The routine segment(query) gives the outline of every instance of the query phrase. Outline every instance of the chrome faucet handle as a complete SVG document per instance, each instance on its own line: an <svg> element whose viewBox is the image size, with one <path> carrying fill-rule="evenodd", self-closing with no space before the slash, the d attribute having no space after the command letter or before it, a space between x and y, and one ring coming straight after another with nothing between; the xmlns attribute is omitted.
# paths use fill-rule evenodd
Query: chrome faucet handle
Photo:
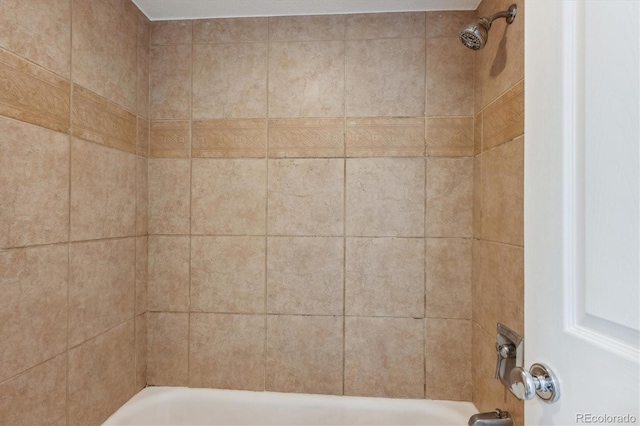
<svg viewBox="0 0 640 426"><path fill-rule="evenodd" d="M495 375L495 379L500 379L500 370L501 364L503 359L512 358L516 358L516 349L514 345L510 344L503 344L501 345L496 342L497 360Z"/></svg>
<svg viewBox="0 0 640 426"><path fill-rule="evenodd" d="M518 399L525 400L530 400L537 394L543 401L551 403L557 401L559 397L558 381L554 374L543 364L533 364L528 372L523 367L517 367L511 370L509 377L511 385L510 390Z"/></svg>

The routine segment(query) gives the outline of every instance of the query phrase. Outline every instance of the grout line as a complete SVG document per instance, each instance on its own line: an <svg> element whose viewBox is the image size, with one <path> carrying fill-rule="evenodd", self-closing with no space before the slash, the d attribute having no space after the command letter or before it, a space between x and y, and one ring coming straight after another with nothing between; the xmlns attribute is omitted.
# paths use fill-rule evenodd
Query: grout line
<svg viewBox="0 0 640 426"><path fill-rule="evenodd" d="M524 137L524 133L521 134L508 140L506 140L486 150L484 150L484 138L482 138L483 145L482 147L483 151L482 151L477 155L481 155L492 151L502 147L507 144L514 142ZM483 123L484 121L484 116L483 118ZM469 158L471 157L466 157Z"/></svg>
<svg viewBox="0 0 640 426"><path fill-rule="evenodd" d="M139 11L136 15L135 41L136 51L135 89L136 130L135 139L135 191L134 232L136 236L134 242L134 280L133 285L134 289L133 308L134 347L134 394L137 393L138 385L138 323L137 319L138 301L138 250L138 208L140 188L140 183L139 176L140 172L139 167L139 133L140 128L139 103L139 72L141 59L139 49L139 27L138 23L139 17Z"/></svg>
<svg viewBox="0 0 640 426"><path fill-rule="evenodd" d="M515 244L502 242L488 239L484 238L474 238L480 242L488 243L507 247L515 248L519 248L523 249L524 247L523 245L519 245Z"/></svg>
<svg viewBox="0 0 640 426"><path fill-rule="evenodd" d="M343 205L343 262L342 266L343 274L343 301L342 324L343 328L342 339L342 349L343 357L342 362L343 366L342 371L342 394L344 395L345 390L346 354L346 303L347 279L346 275L347 255L346 219L347 213L347 161L345 158L343 169L344 176Z"/></svg>
<svg viewBox="0 0 640 426"><path fill-rule="evenodd" d="M264 316L268 317L283 316L308 317L341 317L344 315L338 314L324 314L314 313L310 314L306 313L275 313L271 312L266 314L261 312L248 312L208 311L193 311L193 314L226 315L231 315ZM382 318L405 319L414 319L421 320L426 318L433 319L453 319L468 320L471 318L441 317L422 317L409 314L405 315L374 315L346 314L344 318ZM151 310L147 313L160 314L187 314L189 311L178 311L157 309L159 310Z"/></svg>
<svg viewBox="0 0 640 426"><path fill-rule="evenodd" d="M347 155L348 151L347 146L347 118L348 114L347 107L347 75L348 71L347 62L347 42L346 38L347 32L347 23L345 18L343 30L343 64L344 68L343 75L343 114L344 118L343 125L343 155L344 159L343 168L343 263L342 267L343 271L343 293L342 332L342 395L345 395L346 381L346 311L347 279L346 275L347 257L347 171L348 160Z"/></svg>
<svg viewBox="0 0 640 426"><path fill-rule="evenodd" d="M193 173L193 158L192 154L193 136L192 123L193 125L193 65L194 55L193 32L193 22L190 22L191 37L190 48L191 46L190 59L190 70L189 77L190 81L189 106L189 162L190 166L189 175L189 240L188 281L189 285L188 294L187 351L187 372L186 383L188 388L190 383L191 369L190 359L191 357L191 320L192 298L192 236L192 225Z"/></svg>
<svg viewBox="0 0 640 426"><path fill-rule="evenodd" d="M69 7L70 30L69 47L70 47L69 54L69 82L70 86L69 99L69 109L68 138L69 153L68 176L68 215L67 252L67 285L66 328L65 375L65 422L69 424L70 394L70 382L69 378L70 364L70 308L71 264L71 246L70 242L71 238L71 200L72 190L71 186L72 166L72 142L71 131L72 127L73 93L74 89L73 80L73 17L73 6L74 0L70 0Z"/></svg>
<svg viewBox="0 0 640 426"><path fill-rule="evenodd" d="M269 177L269 114L269 92L270 54L271 48L270 31L271 17L266 19L267 29L266 80L266 85L265 89L266 93L266 117L265 121L266 131L265 154L265 206L265 212L264 223L265 259L264 296L264 320L263 363L263 390L267 389L267 370L268 346L267 342L268 336L268 322L267 318L268 308L268 238L269 234L268 211L269 191L268 193Z"/></svg>
<svg viewBox="0 0 640 426"><path fill-rule="evenodd" d="M423 337L423 356L422 360L423 366L423 398L427 399L427 390L426 392L427 386L427 318L424 318L422 322L423 330L422 329Z"/></svg>
<svg viewBox="0 0 640 426"><path fill-rule="evenodd" d="M22 370L17 373L10 376L0 381L0 387L9 382L16 379L49 362L59 357L65 357L65 370L68 364L68 360L69 350L65 349L65 350L55 354L44 360L35 364L29 366L29 367ZM66 391L68 396L68 383L67 381ZM68 368L67 370L67 377L68 375ZM51 418L47 420L52 420Z"/></svg>
<svg viewBox="0 0 640 426"><path fill-rule="evenodd" d="M307 234L299 235L279 234L277 235L266 235L270 238L343 238L343 237L356 239L360 238L373 239L423 239L423 236L413 236L391 235L386 236L366 235L305 235ZM229 238L232 237L264 237L264 234L174 234L152 233L148 236L161 237L181 237L188 236L204 238L209 237ZM442 239L448 239L455 238L470 239L474 238L471 235L467 236L428 236L425 238ZM123 237L119 237L107 238L96 240L73 241L72 243L81 242L86 242L115 239L129 238L133 236L125 236Z"/></svg>
<svg viewBox="0 0 640 426"><path fill-rule="evenodd" d="M490 102L483 106L480 106L480 110L474 113L477 114L483 112L502 98L517 86L522 83L524 82L525 78L520 78L517 82L510 86L502 92L500 93L493 99ZM474 71L475 73L475 68Z"/></svg>
<svg viewBox="0 0 640 426"><path fill-rule="evenodd" d="M429 133L428 122L431 117L427 117L427 108L429 100L428 95L428 63L429 59L428 54L427 17L425 12L425 36L424 53L425 57L424 72L424 150L424 189L423 193L424 199L423 230L423 271L424 275L423 288L423 315L425 318L422 322L423 343L422 348L423 352L422 361L423 398L427 398L427 386L426 382L427 366L427 346L426 325L427 303L428 294L427 293L428 270L427 259L427 242L428 230L427 232L428 220L427 186L428 178L428 139Z"/></svg>

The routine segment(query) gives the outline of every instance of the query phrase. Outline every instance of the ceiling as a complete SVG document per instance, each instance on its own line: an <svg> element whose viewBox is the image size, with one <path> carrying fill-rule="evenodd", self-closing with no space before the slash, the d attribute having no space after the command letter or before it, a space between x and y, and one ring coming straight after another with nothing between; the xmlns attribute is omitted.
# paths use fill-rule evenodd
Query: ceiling
<svg viewBox="0 0 640 426"><path fill-rule="evenodd" d="M271 16L339 14L390 12L419 11L474 10L481 0L132 0L151 20L200 19L211 18Z"/></svg>

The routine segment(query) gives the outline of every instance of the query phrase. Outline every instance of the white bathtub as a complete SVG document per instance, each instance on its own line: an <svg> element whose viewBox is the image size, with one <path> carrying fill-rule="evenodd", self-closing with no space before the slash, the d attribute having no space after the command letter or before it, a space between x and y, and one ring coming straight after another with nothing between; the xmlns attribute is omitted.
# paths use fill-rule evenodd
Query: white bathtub
<svg viewBox="0 0 640 426"><path fill-rule="evenodd" d="M470 416L477 412L473 404L466 402L375 398L241 391L168 387L147 387L137 394L108 419L103 425L431 425L435 426L452 425L466 426Z"/></svg>

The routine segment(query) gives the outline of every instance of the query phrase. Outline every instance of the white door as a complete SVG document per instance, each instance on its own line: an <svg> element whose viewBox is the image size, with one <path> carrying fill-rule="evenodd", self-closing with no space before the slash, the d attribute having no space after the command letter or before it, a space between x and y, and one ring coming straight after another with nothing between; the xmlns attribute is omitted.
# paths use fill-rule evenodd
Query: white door
<svg viewBox="0 0 640 426"><path fill-rule="evenodd" d="M525 369L533 363L546 363L560 380L560 399L550 405L536 397L525 403L526 425L569 424L640 422L639 317L640 149L640 0L527 0L525 15Z"/></svg>

